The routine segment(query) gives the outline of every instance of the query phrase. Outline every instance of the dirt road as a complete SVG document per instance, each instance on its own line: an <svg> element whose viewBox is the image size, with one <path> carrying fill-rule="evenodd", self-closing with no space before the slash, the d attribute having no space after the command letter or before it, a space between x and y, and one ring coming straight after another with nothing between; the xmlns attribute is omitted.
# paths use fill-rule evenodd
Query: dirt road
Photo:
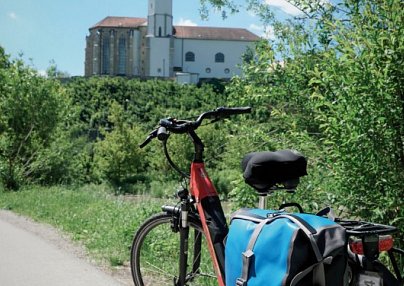
<svg viewBox="0 0 404 286"><path fill-rule="evenodd" d="M48 226L36 223L28 219L16 215L10 212L0 210L0 285L5 286L94 286L114 286L131 285L129 278L125 280L120 277L113 277L100 268L93 265L88 261L82 248L76 246L71 243L58 232L52 228Z"/></svg>

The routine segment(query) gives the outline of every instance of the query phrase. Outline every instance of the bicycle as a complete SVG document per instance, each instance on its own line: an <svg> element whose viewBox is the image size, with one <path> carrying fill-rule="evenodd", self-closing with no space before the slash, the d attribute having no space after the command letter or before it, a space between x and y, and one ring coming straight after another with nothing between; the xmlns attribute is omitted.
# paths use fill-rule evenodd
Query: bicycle
<svg viewBox="0 0 404 286"><path fill-rule="evenodd" d="M234 115L251 113L251 107L231 108L220 107L214 110L202 113L195 121L168 118L160 120L158 128L152 131L139 147L143 148L156 138L162 142L165 157L173 169L183 178L190 181L190 191L186 188L178 189L177 196L179 200L177 205L162 205L162 212L151 217L143 223L137 231L134 237L131 250L131 268L133 281L136 286L155 285L172 285L176 286L195 285L214 285L225 286L224 252L225 246L224 241L228 231L225 215L217 192L205 169L203 157L204 151L204 144L195 131L200 127L203 120L210 119L214 122ZM362 283L368 279L372 282L381 280L377 275L382 273L395 283L402 283L402 278L395 259L393 252L403 255L404 251L389 247L389 256L393 264L395 276L377 261L379 236L390 234L396 231L395 227L358 221L338 220L348 231L348 235L360 239L352 240L351 244L356 246L351 253L349 265L350 276L349 285L368 285ZM171 134L188 134L194 146L194 155L189 174L181 170L172 160L167 149L167 142ZM277 177L272 177L268 184L259 190L260 198L259 207L263 208L265 204L265 197L273 191L275 185L282 182L284 188L289 191L294 190L304 172L291 175L286 170ZM296 203L287 203L279 208L296 207L303 213L302 207ZM281 162L285 155L277 153ZM286 156L290 155L290 151L286 151ZM254 182L248 182L254 188ZM245 160L254 155L249 154ZM161 256L164 250L166 255Z"/></svg>

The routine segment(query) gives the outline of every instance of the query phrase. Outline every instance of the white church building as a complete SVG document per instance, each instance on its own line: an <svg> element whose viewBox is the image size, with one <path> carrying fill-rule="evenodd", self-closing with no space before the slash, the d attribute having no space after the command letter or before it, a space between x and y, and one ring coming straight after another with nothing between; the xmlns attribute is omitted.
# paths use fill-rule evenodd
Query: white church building
<svg viewBox="0 0 404 286"><path fill-rule="evenodd" d="M140 77L151 77L174 78L181 82L196 82L200 79L220 78L225 79L242 74L239 66L242 62L242 57L248 46L253 46L260 38L246 29L234 28L225 28L194 26L173 26L172 0L148 0L148 18L118 17L106 17L89 29L89 34L86 39L85 66L85 76L100 75L118 75Z"/></svg>

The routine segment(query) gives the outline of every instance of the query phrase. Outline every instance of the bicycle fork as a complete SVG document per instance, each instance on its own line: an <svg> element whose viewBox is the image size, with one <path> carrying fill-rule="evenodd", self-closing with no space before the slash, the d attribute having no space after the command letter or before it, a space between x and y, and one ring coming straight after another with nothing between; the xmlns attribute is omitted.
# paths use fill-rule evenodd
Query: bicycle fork
<svg viewBox="0 0 404 286"><path fill-rule="evenodd" d="M163 206L163 211L167 212L172 214L172 218L171 227L173 232L179 232L180 238L179 268L179 277L173 277L173 286L185 286L188 281L192 280L194 274L196 274L199 268L200 262L200 256L201 246L202 240L201 235L195 232L195 239L193 247L193 254L194 254L191 273L187 273L188 266L188 262L189 234L190 230L189 223L189 218L190 202L188 197L189 193L187 189L183 189L178 191L177 195L181 200L180 207L167 206Z"/></svg>
<svg viewBox="0 0 404 286"><path fill-rule="evenodd" d="M179 229L180 235L180 246L179 277L177 283L174 279L174 286L184 286L186 282L187 276L188 247L189 241L189 236L188 213L188 203L183 201L182 201L181 205L180 220L180 225Z"/></svg>

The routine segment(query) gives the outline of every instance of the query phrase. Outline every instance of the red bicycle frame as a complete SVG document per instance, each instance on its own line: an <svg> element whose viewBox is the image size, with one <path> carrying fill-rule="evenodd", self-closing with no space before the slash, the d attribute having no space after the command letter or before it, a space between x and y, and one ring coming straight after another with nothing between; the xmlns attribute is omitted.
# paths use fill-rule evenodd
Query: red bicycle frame
<svg viewBox="0 0 404 286"><path fill-rule="evenodd" d="M191 137L195 150L193 161L191 165L190 184L190 193L194 197L202 226L208 245L209 250L216 274L219 286L225 286L224 279L225 272L224 265L224 240L228 232L228 228L218 194L216 190L208 176L204 166L203 159L204 145L201 140L194 131L201 125L203 119L209 118L215 121L228 117L232 115L251 113L251 107L232 108L220 107L215 110L206 112L200 115L196 121L178 120L171 118L162 119L159 123L159 128L151 132L144 142L139 146L142 148L148 144L152 139L157 138L163 142L165 155L170 165L184 178L190 177L176 166L171 159L168 153L166 143L169 136L170 132L178 134L187 134ZM183 285L186 278L186 266L187 251L186 247L188 234L188 228L184 227L183 232L180 233L182 247L180 263L180 284ZM186 208L183 215L187 216Z"/></svg>
<svg viewBox="0 0 404 286"><path fill-rule="evenodd" d="M190 192L195 198L196 203L201 222L207 241L210 254L216 273L219 286L225 286L224 279L224 257L222 251L224 251L223 241L216 241L215 236L217 233L212 233L213 227L207 224L207 216L212 217L210 210L205 209L204 205L207 203L215 206L210 209L216 211L215 216L220 216L219 221L224 219L223 209L221 208L219 196L205 169L204 163L193 162L191 166L191 171ZM225 226L227 230L227 225L225 225ZM219 235L221 238L223 235Z"/></svg>

